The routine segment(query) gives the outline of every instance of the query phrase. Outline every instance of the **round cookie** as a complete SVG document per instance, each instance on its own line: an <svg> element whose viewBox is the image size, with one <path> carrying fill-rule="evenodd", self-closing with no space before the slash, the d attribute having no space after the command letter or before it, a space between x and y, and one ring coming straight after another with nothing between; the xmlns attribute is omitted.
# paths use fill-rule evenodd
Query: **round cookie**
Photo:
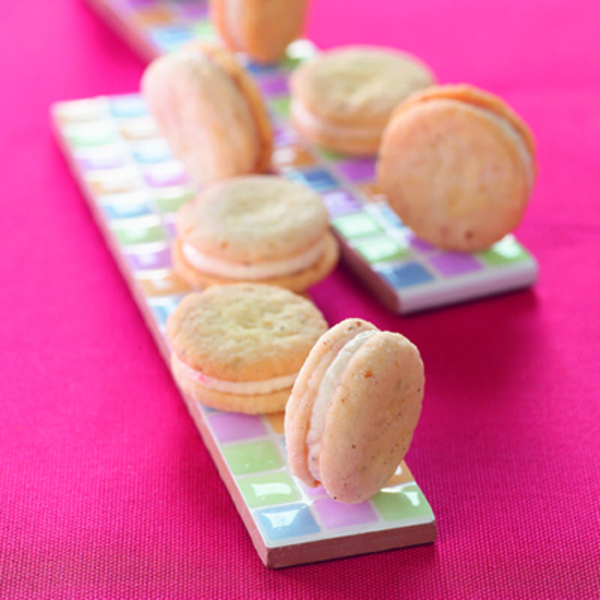
<svg viewBox="0 0 600 600"><path fill-rule="evenodd" d="M314 343L328 328L320 311L309 300L281 288L257 284L234 284L222 286L214 286L201 293L187 294L167 320L167 337L172 350L171 363L173 374L183 393L204 405L221 410L255 414L282 411L289 397L294 380Z"/></svg>
<svg viewBox="0 0 600 600"><path fill-rule="evenodd" d="M409 449L420 414L424 387L423 365L417 348L400 334L381 331L371 324L360 319L348 319L333 327L318 340L301 369L286 407L285 432L289 463L294 475L310 487L322 484L329 496L341 502L360 503L377 493L391 477Z"/></svg>
<svg viewBox="0 0 600 600"><path fill-rule="evenodd" d="M266 172L270 166L273 134L269 118L260 93L252 80L229 52L223 48L200 42L193 42L179 51L168 54L153 61L144 73L141 84L143 94L162 134L170 145L174 153L183 163L189 176L199 185L237 175Z"/></svg>
<svg viewBox="0 0 600 600"><path fill-rule="evenodd" d="M328 216L320 196L305 186L280 177L255 175L235 178L208 186L191 202L181 207L177 221L177 236L173 245L173 260L176 271L193 287L201 289L213 284L249 281L276 285L301 293L328 275L335 266L339 256L338 245L329 229Z"/></svg>
<svg viewBox="0 0 600 600"><path fill-rule="evenodd" d="M441 248L468 252L485 249L516 228L522 218L534 184L536 172L534 142L528 127L500 98L468 85L435 86L412 97L396 109L386 129L382 140L377 167L379 186L385 193L391 206L404 222L421 238Z"/></svg>
<svg viewBox="0 0 600 600"><path fill-rule="evenodd" d="M218 32L229 49L235 52L242 52L255 62L265 64L276 62L283 56L288 45L300 36L304 23L308 0L210 0L212 18Z"/></svg>
<svg viewBox="0 0 600 600"><path fill-rule="evenodd" d="M373 155L377 153L382 134L390 116L397 105L414 92L434 84L434 77L428 67L411 55L391 49L362 46L351 46L335 49L318 55L311 61L299 67L293 74L290 82L292 98L291 109L292 123L302 136L311 142L327 149L353 155Z"/></svg>

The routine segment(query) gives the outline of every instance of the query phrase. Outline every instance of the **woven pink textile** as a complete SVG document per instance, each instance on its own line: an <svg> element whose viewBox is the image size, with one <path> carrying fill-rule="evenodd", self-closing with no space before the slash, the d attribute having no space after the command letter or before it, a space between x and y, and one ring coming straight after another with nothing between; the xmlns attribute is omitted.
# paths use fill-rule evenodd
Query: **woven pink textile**
<svg viewBox="0 0 600 600"><path fill-rule="evenodd" d="M364 317L382 328L404 333L420 347L427 370L426 407L407 461L437 514L440 535L433 545L275 571L264 569L160 356L50 133L48 109L54 101L137 91L144 63L78 0L4 2L0 18L0 194L1 425L0 430L0 599L84 599L375 598L600 598L600 34L600 4L584 0L467 1L313 0L308 35L322 48L355 42L391 45L415 53L431 65L442 82L470 82L502 96L531 124L539 145L539 183L518 237L540 261L541 275L535 289L410 317L393 316L380 307L343 266L314 290L314 298L332 324L346 317Z"/></svg>

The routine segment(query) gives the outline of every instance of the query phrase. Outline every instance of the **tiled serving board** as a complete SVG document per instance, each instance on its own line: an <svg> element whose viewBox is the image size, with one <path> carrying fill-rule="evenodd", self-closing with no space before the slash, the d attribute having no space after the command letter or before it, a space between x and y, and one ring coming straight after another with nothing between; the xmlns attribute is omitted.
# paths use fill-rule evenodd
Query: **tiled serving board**
<svg viewBox="0 0 600 600"><path fill-rule="evenodd" d="M321 193L330 213L333 227L341 243L343 257L356 274L384 305L394 312L408 313L492 295L532 285L536 281L538 268L535 260L511 234L485 252L470 254L442 251L419 239L403 225L387 204L375 183L375 160L371 158L357 159L334 154L310 147L298 138L288 123L289 96L287 82L289 71L298 62L315 52L310 42L298 42L291 45L282 66L262 67L245 64L259 86L272 111L276 132L276 150L274 156L274 169L289 178L303 182ZM212 39L216 37L208 18L207 0L87 0L147 58L152 58L180 47L194 38Z"/></svg>
<svg viewBox="0 0 600 600"><path fill-rule="evenodd" d="M189 410L264 563L275 568L430 542L435 540L436 526L433 511L404 463L388 486L372 499L357 506L342 505L328 498L322 489L310 490L292 476L286 458L281 414L263 417L213 411L185 397ZM172 270L170 251L176 209L195 192L179 162L173 158L168 147L160 137L142 99L134 95L59 103L52 110L57 137L85 197L165 359L169 360L169 349L165 334L165 320L189 288Z"/></svg>

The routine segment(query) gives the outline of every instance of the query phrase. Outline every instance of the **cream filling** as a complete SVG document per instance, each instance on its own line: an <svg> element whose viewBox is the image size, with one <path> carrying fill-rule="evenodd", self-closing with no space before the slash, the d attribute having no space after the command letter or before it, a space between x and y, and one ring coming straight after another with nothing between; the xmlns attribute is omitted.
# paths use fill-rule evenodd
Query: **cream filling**
<svg viewBox="0 0 600 600"><path fill-rule="evenodd" d="M204 387L222 393L245 396L252 395L264 395L290 388L292 387L297 377L297 373L273 378L267 380L257 381L239 382L225 381L210 377L201 372L193 369L176 356L174 357L180 367L187 377L195 381Z"/></svg>
<svg viewBox="0 0 600 600"><path fill-rule="evenodd" d="M331 405L335 391L346 368L353 357L364 344L372 337L378 333L375 329L359 333L342 347L326 371L319 385L313 405L309 428L306 440L308 455L308 469L315 480L320 481L320 475L319 456L322 436L325 429L327 413Z"/></svg>
<svg viewBox="0 0 600 600"><path fill-rule="evenodd" d="M308 110L302 102L297 99L293 99L291 103L291 112L293 120L303 128L314 131L319 134L324 134L333 137L345 137L350 136L354 138L361 138L368 139L381 136L384 128L383 126L345 125L333 125L326 123L321 120Z"/></svg>
<svg viewBox="0 0 600 600"><path fill-rule="evenodd" d="M326 241L324 237L304 252L289 258L252 264L235 263L211 257L198 251L195 247L188 243L183 242L181 248L186 261L197 270L205 273L228 279L262 280L289 275L306 269L315 264L324 252Z"/></svg>

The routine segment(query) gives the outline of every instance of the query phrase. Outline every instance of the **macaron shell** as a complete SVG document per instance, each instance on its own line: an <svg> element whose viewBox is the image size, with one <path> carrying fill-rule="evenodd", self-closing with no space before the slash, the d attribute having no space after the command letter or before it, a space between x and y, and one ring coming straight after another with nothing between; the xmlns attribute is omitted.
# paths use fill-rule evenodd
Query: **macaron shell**
<svg viewBox="0 0 600 600"><path fill-rule="evenodd" d="M215 286L202 293L187 294L167 320L167 337L173 352L188 366L214 379L239 383L268 380L272 378L298 374L314 343L328 327L321 313L311 301L283 289L271 286L252 284L236 284L224 286Z"/></svg>
<svg viewBox="0 0 600 600"><path fill-rule="evenodd" d="M303 27L308 1L304 0L248 0L241 2L234 0L212 0L211 5L212 16L216 27L227 46L232 50L246 53L253 61L266 64L275 62L283 56L288 45L300 36Z"/></svg>
<svg viewBox="0 0 600 600"><path fill-rule="evenodd" d="M296 256L310 249L322 239L329 225L328 215L320 195L305 186L277 176L256 175L235 178L205 187L194 201L181 206L177 222L177 235L201 253L220 260L239 263L250 264Z"/></svg>
<svg viewBox="0 0 600 600"><path fill-rule="evenodd" d="M503 120L503 115L488 111L479 105L450 98L438 97L400 107L389 123L383 136L377 168L378 181L391 206L405 223L420 237L441 248L468 252L485 249L511 231L519 224L528 202L531 189L533 160L523 154L525 146L509 121Z"/></svg>
<svg viewBox="0 0 600 600"><path fill-rule="evenodd" d="M308 451L306 443L306 438L309 430L314 402L319 386L326 371L344 345L362 331L377 330L375 326L361 319L347 319L337 324L321 336L311 350L296 380L286 408L284 424L286 444L288 459L292 472L308 486L313 488L320 483L314 479L308 467Z"/></svg>
<svg viewBox="0 0 600 600"><path fill-rule="evenodd" d="M281 287L294 292L301 293L328 276L335 267L339 259L339 244L330 232L325 232L325 249L319 261L309 268L288 276L261 280L260 283ZM212 285L237 283L240 281L221 278L198 271L187 262L181 250L181 238L176 238L172 245L172 259L175 270L189 285L196 289L204 289Z"/></svg>
<svg viewBox="0 0 600 600"><path fill-rule="evenodd" d="M209 389L201 385L186 374L179 361L172 355L171 366L174 377L183 394L205 406L224 411L251 414L264 414L278 412L284 410L291 392L290 388L268 394L258 395L238 395L219 392Z"/></svg>
<svg viewBox="0 0 600 600"><path fill-rule="evenodd" d="M381 332L366 342L352 359L345 370L326 417L326 426L321 442L319 462L322 483L330 497L346 503L360 503L377 493L391 477L408 450L420 415L424 386L423 365L416 347L400 334Z"/></svg>

